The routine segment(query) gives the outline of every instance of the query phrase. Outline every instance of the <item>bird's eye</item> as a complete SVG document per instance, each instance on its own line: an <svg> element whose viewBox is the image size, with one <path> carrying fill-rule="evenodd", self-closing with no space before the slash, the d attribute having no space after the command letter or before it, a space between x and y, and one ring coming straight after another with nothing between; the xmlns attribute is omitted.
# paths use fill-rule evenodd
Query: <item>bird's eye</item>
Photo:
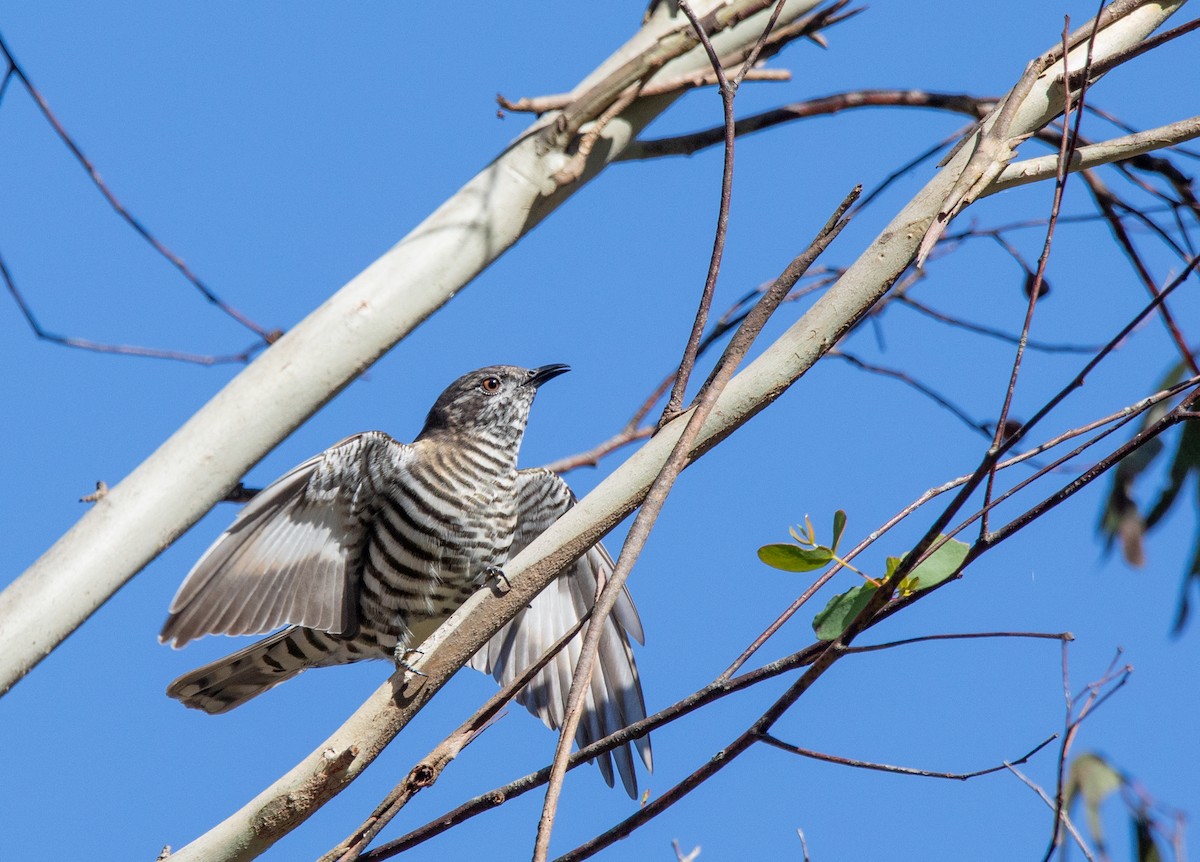
<svg viewBox="0 0 1200 862"><path fill-rule="evenodd" d="M485 378L481 381L480 386L485 393L493 394L499 391L501 387L501 381L496 376L490 376Z"/></svg>

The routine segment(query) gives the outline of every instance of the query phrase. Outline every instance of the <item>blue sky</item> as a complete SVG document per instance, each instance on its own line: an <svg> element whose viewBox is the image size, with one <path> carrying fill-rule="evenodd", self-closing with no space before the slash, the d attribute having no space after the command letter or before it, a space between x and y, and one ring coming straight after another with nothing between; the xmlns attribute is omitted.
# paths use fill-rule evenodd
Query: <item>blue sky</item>
<svg viewBox="0 0 1200 862"><path fill-rule="evenodd" d="M643 9L627 2L584 15L551 3L432 5L37 3L0 2L0 33L119 198L226 300L266 327L289 328L427 215L524 128L522 117L497 118L494 99L566 91L632 33ZM202 716L164 697L170 679L241 645L218 637L172 652L155 637L182 576L236 510L219 506L105 605L0 703L9 777L0 793L0 858L42 855L151 860L164 843L179 847L233 811L327 736L388 674L382 663L309 673L225 717ZM254 468L247 482L261 484L349 433L378 428L411 440L436 394L459 373L493 362L574 366L539 395L521 459L530 466L590 447L620 427L681 352L707 265L721 168L718 153L611 167ZM810 513L820 528L842 507L855 542L927 488L973 469L985 442L950 416L897 384L829 360L682 477L630 582L648 633L638 657L651 710L670 704L713 679L807 583L757 563L755 551ZM1198 708L1197 630L1168 635L1180 581L1197 525L1187 502L1148 541L1149 566L1137 572L1104 555L1094 531L1105 483L1099 483L972 567L966 578L878 629L871 641L950 631L1071 630L1071 679L1076 688L1101 675L1119 646L1136 671L1130 684L1085 725L1075 751L1100 750L1164 802L1200 817L1199 744L1187 718ZM1049 810L1009 774L951 784L834 767L758 748L617 848L608 858L672 859L671 839L709 859L800 856L795 828L804 829L813 858L1039 858L1049 832ZM87 353L35 341L12 302L0 300L0 442L8 452L0 585L17 576L85 511L77 499L101 479L114 485L239 370ZM79 337L217 354L241 351L254 336L210 307L108 209L22 91L11 87L0 109L0 251L47 329ZM843 756L941 770L975 770L1018 756L1063 725L1059 651L1054 642L1006 640L916 646L844 660L778 726L784 740ZM793 81L744 87L738 113L847 89L888 86L998 95L1060 34L1063 14L1082 24L1095 3L1018 0L985 17L969 3L879 4L829 33L830 50L797 44L773 63L794 70ZM960 117L898 109L859 111L792 125L739 142L730 238L715 309L779 273L854 183L877 186L893 169L962 125ZM864 325L845 349L920 377L982 420L996 415L1012 349L895 309ZM1049 341L1104 342L1146 298L1103 226L1084 224L1060 232L1034 334ZM347 834L405 771L493 690L490 679L463 672L354 786L263 858L315 858ZM385 839L549 760L555 738L515 708L402 814ZM934 264L915 296L944 310L1015 332L1025 309L1021 273L995 245L981 242ZM1196 47L1186 39L1107 77L1089 98L1141 129L1196 114L1195 89L1179 73ZM780 679L657 733L651 796L663 792L738 735L787 685ZM1047 425L1047 431L1078 426L1147 394L1175 358L1158 322L1147 323ZM528 856L541 795L531 794L413 852L409 858L461 858L485 845L496 859ZM635 810L591 769L571 774L553 843L561 853ZM895 185L836 242L824 262L846 265L932 172L928 165ZM1025 417L1078 370L1080 357L1031 354L1013 412ZM1037 186L979 204L958 223L988 226L1045 214L1051 190ZM649 130L663 135L717 123L720 101L708 90L687 96ZM812 639L804 611L763 649L762 660L790 653ZM877 569L925 529L920 516L865 557ZM1026 767L1031 779L1052 787L1054 758L1045 752ZM1107 822L1116 859L1127 853L1126 829L1114 808ZM618 462L567 477L582 495ZM1161 281L1177 264L1139 235ZM798 318L803 305L785 304L763 342ZM1034 260L1043 233L1033 228L1012 238ZM1067 213L1090 210L1081 184L1068 190ZM1199 311L1194 288L1175 309L1185 324ZM1084 134L1105 138L1112 129L1089 118Z"/></svg>

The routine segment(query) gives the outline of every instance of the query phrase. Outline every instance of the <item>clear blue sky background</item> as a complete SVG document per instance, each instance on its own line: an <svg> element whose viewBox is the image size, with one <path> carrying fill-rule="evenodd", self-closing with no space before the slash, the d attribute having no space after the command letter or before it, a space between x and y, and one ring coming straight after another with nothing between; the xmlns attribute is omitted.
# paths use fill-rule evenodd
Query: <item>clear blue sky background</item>
<svg viewBox="0 0 1200 862"><path fill-rule="evenodd" d="M400 238L521 131L524 118L497 119L493 99L565 91L619 45L641 20L641 4L304 4L0 3L0 33L119 197L228 301L265 326L288 328ZM382 663L309 673L225 717L190 712L162 694L170 679L239 645L213 637L176 653L155 638L181 577L236 510L223 504L126 586L0 703L5 779L0 782L0 858L153 859L163 844L181 846L236 809L325 738L389 673ZM589 447L619 427L678 357L704 276L717 203L720 154L615 166L571 201L253 469L247 481L262 484L348 433L377 427L409 440L446 382L481 364L569 362L575 370L540 395L522 457L529 466ZM901 385L828 361L682 478L631 581L649 637L638 655L651 710L681 698L715 677L806 584L758 564L754 551L810 512L823 530L835 508L849 512L847 539L856 541L924 490L973 469L985 441ZM1085 724L1075 751L1100 750L1160 800L1200 816L1197 625L1175 640L1168 632L1196 521L1187 503L1151 538L1145 571L1105 558L1094 533L1103 488L1098 484L974 566L965 579L872 633L872 641L945 631L1072 630L1071 681L1076 688L1102 674L1120 645L1137 669L1129 686ZM959 784L857 771L757 749L607 855L616 859L673 859L670 840L704 848L700 859L801 858L795 829L805 830L813 859L1039 859L1049 833L1049 809L1007 773ZM0 298L0 445L6 453L0 584L17 576L85 511L78 499L100 479L115 484L239 370L78 352L36 341L9 300ZM207 353L237 352L254 339L203 301L108 209L22 91L11 88L0 111L0 249L47 329L81 337ZM975 770L1018 756L1063 725L1059 649L1053 641L998 640L913 647L844 660L777 727L784 740L839 755L940 770ZM998 95L1060 34L1064 12L1082 24L1094 2L1019 0L996 7L940 0L878 5L829 33L830 50L797 44L775 62L795 71L793 82L746 87L738 112L858 87L906 87ZM740 143L731 233L716 309L777 274L857 181L871 189L900 164L962 125L961 118L926 111L870 110L793 125ZM853 336L846 347L934 384L980 420L996 415L1011 349L894 309ZM1144 300L1144 291L1098 224L1062 231L1034 333L1048 341L1105 341ZM265 856L274 860L315 858L347 834L405 771L493 689L490 679L464 671L353 787ZM396 820L391 836L548 761L555 739L521 710L511 711ZM994 245L983 243L933 266L918 295L937 307L1015 331L1025 308L1019 269ZM1194 36L1107 78L1090 98L1141 128L1196 114ZM735 737L787 684L779 679L657 733L651 795L660 794ZM1176 356L1152 321L1046 427L1065 430L1145 395ZM541 796L533 793L411 853L417 859L528 857ZM571 774L553 843L562 852L636 810L590 768ZM826 262L845 265L932 171L927 165L895 187L836 243ZM1032 355L1013 410L1025 417L1075 372L1081 358ZM981 204L967 214L984 226L1045 214L1051 190L1042 186ZM687 131L719 120L716 94L691 94L650 130ZM763 661L807 644L812 611L854 582L848 574L764 648ZM925 528L920 516L867 557L875 569ZM1107 822L1115 858L1127 854L1127 830L1114 805ZM1026 768L1032 779L1052 789L1055 759L1048 750ZM617 462L568 477L582 495ZM1031 229L1013 237L1032 261L1043 235ZM1160 280L1177 265L1144 241ZM785 305L765 337L780 333L802 310ZM1177 305L1185 325L1196 322L1195 289ZM1081 185L1073 187L1067 211L1088 210ZM1107 137L1111 129L1089 118L1084 133Z"/></svg>

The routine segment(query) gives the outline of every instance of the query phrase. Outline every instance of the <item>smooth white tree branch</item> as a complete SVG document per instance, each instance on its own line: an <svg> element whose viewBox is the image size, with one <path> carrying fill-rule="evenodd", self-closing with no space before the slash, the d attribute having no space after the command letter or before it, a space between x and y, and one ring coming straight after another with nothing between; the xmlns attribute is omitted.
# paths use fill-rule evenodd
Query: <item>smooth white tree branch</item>
<svg viewBox="0 0 1200 862"><path fill-rule="evenodd" d="M1200 115L1152 129L1080 147L1075 150L1068 165L1068 172L1085 170L1179 144L1200 137ZM1055 153L1011 163L1005 168L995 182L986 190L985 195L990 195L1018 186L1055 178L1060 157Z"/></svg>
<svg viewBox="0 0 1200 862"><path fill-rule="evenodd" d="M402 673L385 683L317 750L221 824L175 854L173 860L251 859L308 816L320 803L348 785L447 679L473 655L509 617L550 581L559 570L605 534L640 503L686 424L690 411L673 420L504 568L513 588L501 597L480 590L422 646L425 653L417 667L429 676L406 690ZM880 299L911 262L926 231L969 160L970 146L964 148L914 197L828 291L795 324L729 382L698 438L692 457L702 455L776 399L809 368ZM1187 1L1144 3L1104 28L1095 46L1099 60L1141 41ZM1033 133L1059 114L1061 102L1053 99L1054 78L1046 75L1035 84L1015 114L1011 127L1014 133Z"/></svg>
<svg viewBox="0 0 1200 862"><path fill-rule="evenodd" d="M616 157L643 127L672 103L676 93L638 100L603 129L604 146L594 147L580 181L559 188L552 178L568 159L555 128L556 113L538 120L501 155L402 240L297 325L229 383L126 478L116 485L37 561L0 594L0 695L7 691L141 569L219 501L258 460ZM573 90L577 97L610 88L620 92L634 58L679 41L684 24L657 17ZM677 78L709 67L703 50L693 49L660 66L652 78ZM730 43L752 42L763 27L761 12L720 35ZM707 0L704 11L756 8L763 0ZM811 10L820 0L792 0L784 11L790 21Z"/></svg>

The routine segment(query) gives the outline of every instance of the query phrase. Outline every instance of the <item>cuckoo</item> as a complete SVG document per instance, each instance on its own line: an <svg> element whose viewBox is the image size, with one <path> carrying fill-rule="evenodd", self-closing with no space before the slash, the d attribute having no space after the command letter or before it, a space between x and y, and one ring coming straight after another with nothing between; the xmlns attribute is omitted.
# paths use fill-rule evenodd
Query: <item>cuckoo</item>
<svg viewBox="0 0 1200 862"><path fill-rule="evenodd" d="M160 639L177 647L206 634L249 635L283 629L231 655L186 674L169 685L167 693L187 705L213 714L226 712L306 669L380 658L401 661L474 592L575 503L562 478L545 469L516 469L518 453L534 396L541 385L569 369L558 364L533 369L492 365L456 379L437 399L414 443L404 444L379 431L355 434L298 466L257 494L193 567L172 602ZM521 674L585 614L614 566L602 544L595 544L507 624L469 661L504 684ZM629 638L643 642L642 626L629 594L623 591L606 623L576 740L581 747L645 717L644 701ZM577 634L516 697L552 729L560 727L582 634ZM628 745L611 752L626 791L636 797L633 749ZM613 784L613 765L607 753L596 760L608 784ZM652 762L648 738L633 744L648 769Z"/></svg>

